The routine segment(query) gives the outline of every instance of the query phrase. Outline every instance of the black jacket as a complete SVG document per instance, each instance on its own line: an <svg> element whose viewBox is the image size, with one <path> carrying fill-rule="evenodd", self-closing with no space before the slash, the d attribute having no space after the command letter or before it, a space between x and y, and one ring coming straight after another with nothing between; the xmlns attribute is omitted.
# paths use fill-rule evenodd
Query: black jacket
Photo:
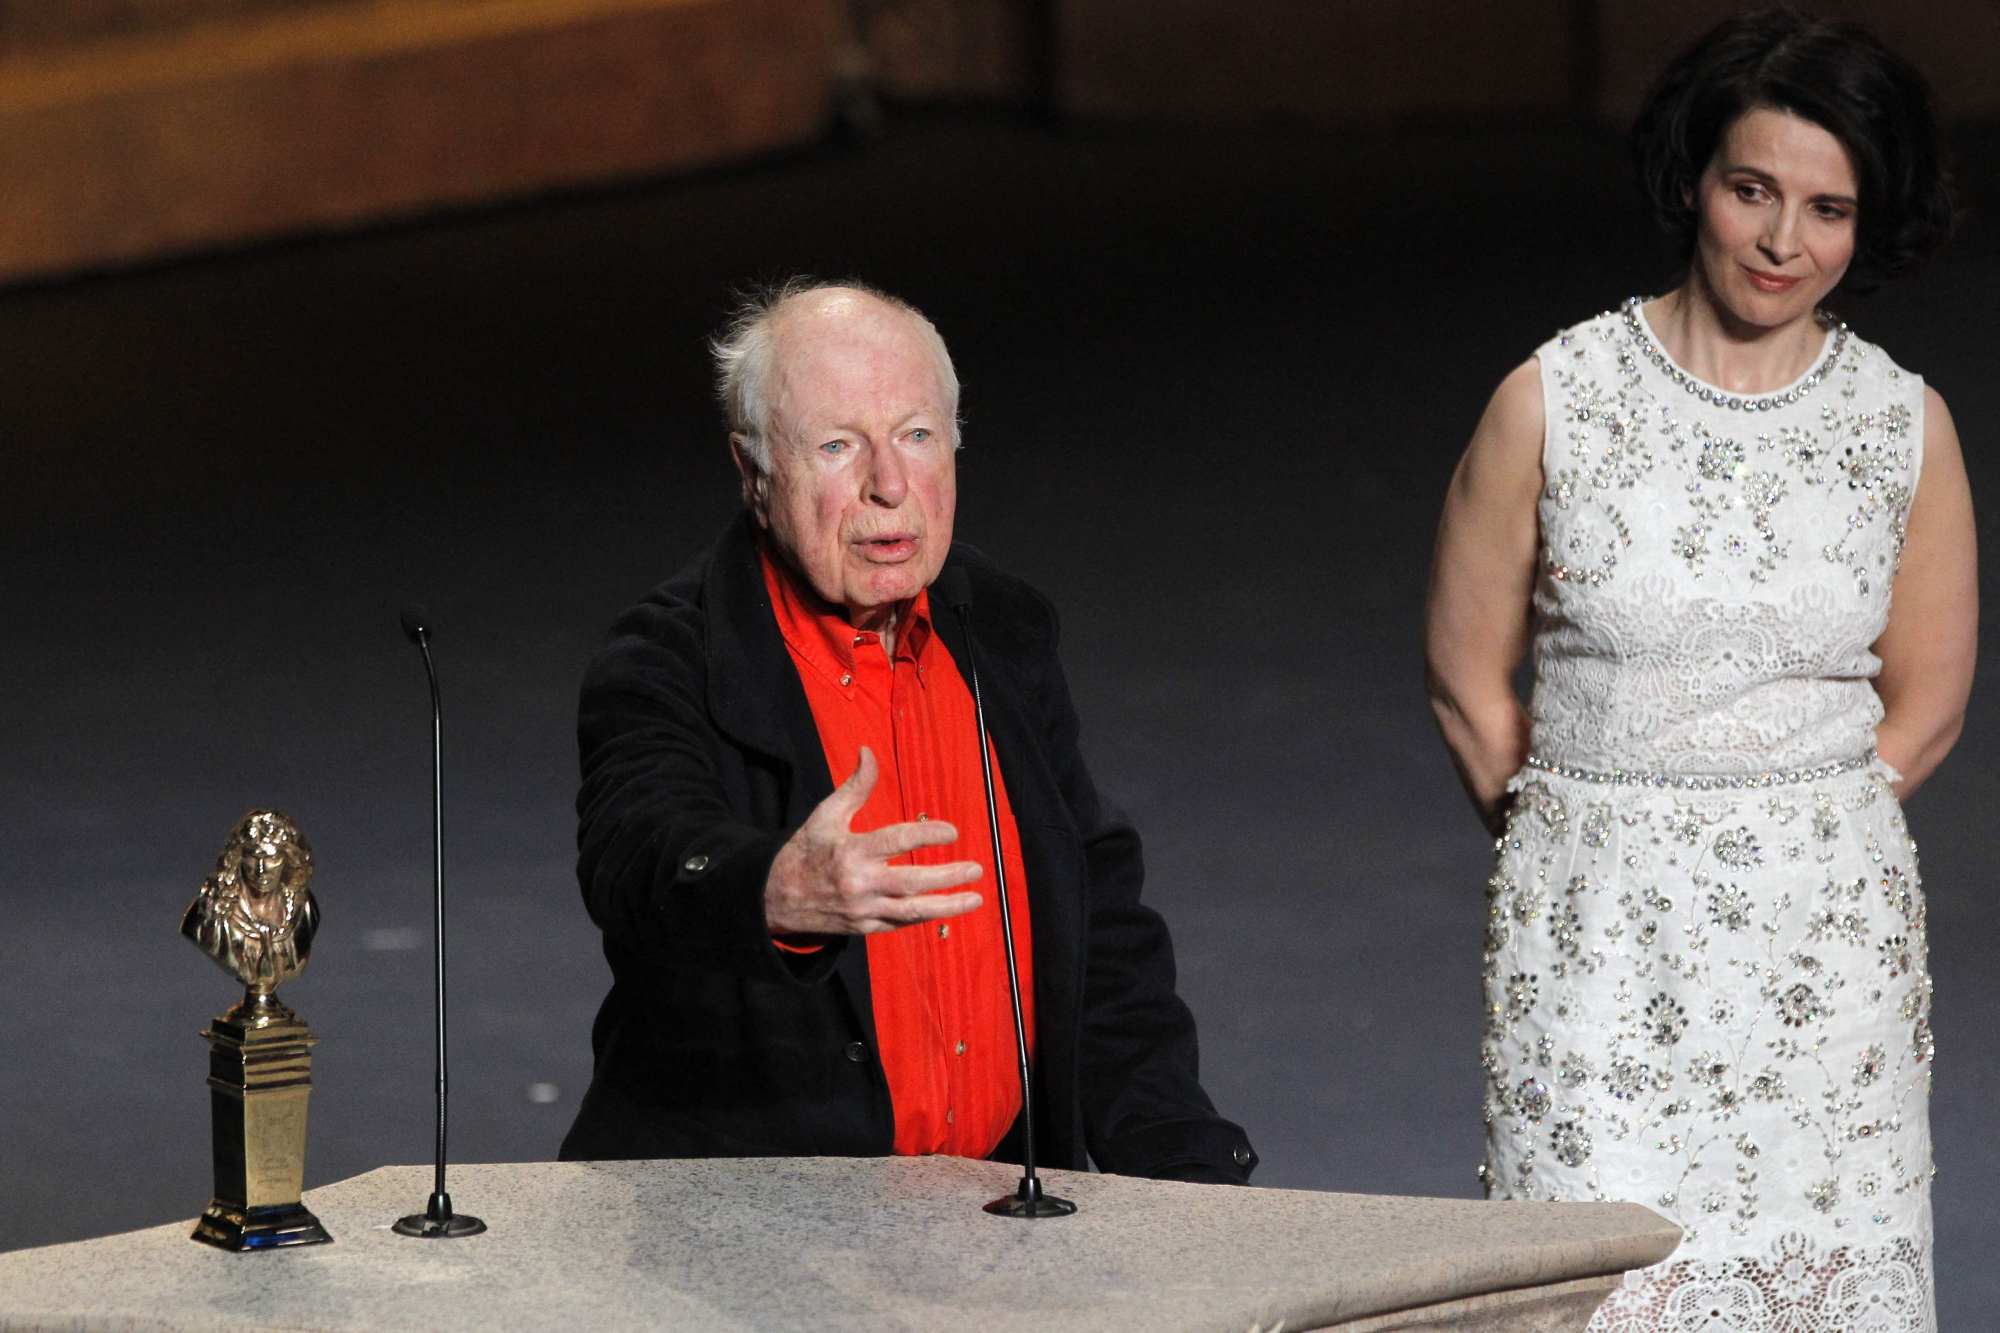
<svg viewBox="0 0 2000 1333"><path fill-rule="evenodd" d="M865 943L846 937L811 955L787 955L772 947L763 916L763 886L775 852L833 787L808 703L777 629L747 519L619 620L585 676L580 706L579 881L615 979L594 1026L595 1076L560 1153L564 1159L888 1154L893 1140L893 1109L877 1055ZM1219 1117L1198 1081L1195 1022L1175 991L1172 949L1163 920L1139 902L1143 872L1138 834L1096 791L1077 748L1077 720L1056 655L1056 616L1043 597L961 545L948 558L968 571L987 720L1020 835L1030 901L1037 1027L1034 1072L1039 1163L1141 1175L1244 1182L1256 1160L1241 1129ZM967 643L957 617L939 608L933 625L963 674Z"/></svg>

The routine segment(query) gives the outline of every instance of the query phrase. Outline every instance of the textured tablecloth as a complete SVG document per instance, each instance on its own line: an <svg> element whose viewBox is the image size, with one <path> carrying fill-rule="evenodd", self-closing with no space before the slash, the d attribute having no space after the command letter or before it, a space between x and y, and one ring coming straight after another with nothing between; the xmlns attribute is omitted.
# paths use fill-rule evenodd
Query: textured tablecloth
<svg viewBox="0 0 2000 1333"><path fill-rule="evenodd" d="M420 1210L432 1184L430 1166L390 1166L308 1193L306 1201L336 1238L332 1245L230 1255L188 1240L193 1220L121 1235L0 1255L0 1328L310 1329L632 1327L711 1330L850 1329L1301 1330L1497 1292L1599 1278L1663 1259L1678 1233L1646 1208L1622 1204L1510 1204L1192 1185L1070 1172L1044 1172L1049 1190L1079 1204L1076 1216L1027 1222L988 1216L979 1205L1014 1188L1018 1168L951 1158L816 1159L454 1165L448 1180L455 1206L488 1222L487 1234L455 1241L410 1240L387 1230L399 1215Z"/></svg>

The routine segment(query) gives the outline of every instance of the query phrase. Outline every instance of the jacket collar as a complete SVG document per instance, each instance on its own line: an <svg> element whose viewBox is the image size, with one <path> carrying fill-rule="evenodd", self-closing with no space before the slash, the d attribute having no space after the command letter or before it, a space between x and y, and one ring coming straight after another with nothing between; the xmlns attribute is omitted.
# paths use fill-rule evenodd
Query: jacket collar
<svg viewBox="0 0 2000 1333"><path fill-rule="evenodd" d="M784 646L761 572L753 520L746 512L724 532L713 549L704 580L708 704L715 725L735 741L796 769L802 788L819 788L814 803L833 789L809 706Z"/></svg>

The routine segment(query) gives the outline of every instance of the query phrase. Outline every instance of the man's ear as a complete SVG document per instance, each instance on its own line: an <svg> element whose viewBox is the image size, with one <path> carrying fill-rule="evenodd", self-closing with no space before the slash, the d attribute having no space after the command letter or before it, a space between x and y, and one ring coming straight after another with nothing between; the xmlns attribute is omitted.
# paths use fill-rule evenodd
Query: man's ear
<svg viewBox="0 0 2000 1333"><path fill-rule="evenodd" d="M758 466L748 447L747 438L740 432L732 432L729 439L731 457L738 471L742 497L745 505L753 515L760 527L768 527L767 513L769 478Z"/></svg>

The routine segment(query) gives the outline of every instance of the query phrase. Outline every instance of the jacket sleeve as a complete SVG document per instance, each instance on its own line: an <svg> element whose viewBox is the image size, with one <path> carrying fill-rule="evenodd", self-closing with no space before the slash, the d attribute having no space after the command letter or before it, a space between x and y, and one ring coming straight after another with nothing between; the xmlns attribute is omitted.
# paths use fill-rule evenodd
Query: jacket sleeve
<svg viewBox="0 0 2000 1333"><path fill-rule="evenodd" d="M699 619L683 608L647 603L627 614L585 675L579 709L578 878L589 914L605 935L608 947L664 965L686 960L810 984L825 979L841 952L838 943L808 955L784 955L772 945L764 917L763 891L771 862L791 830L756 826L748 816L746 792L732 792L725 776L725 741L709 718ZM744 784L744 757L732 753L735 786Z"/></svg>
<svg viewBox="0 0 2000 1333"><path fill-rule="evenodd" d="M1177 993L1173 945L1164 919L1140 900L1145 871L1139 834L1124 814L1098 792L1081 755L1077 715L1055 650L1055 612L1044 603L1050 631L1035 696L1041 704L1052 763L1084 850L1086 894L1085 976L1080 1018L1079 1079L1087 1146L1092 1159L1106 1172L1214 1183L1246 1183L1257 1159L1243 1130L1219 1115L1199 1081L1197 1034L1193 1015Z"/></svg>

